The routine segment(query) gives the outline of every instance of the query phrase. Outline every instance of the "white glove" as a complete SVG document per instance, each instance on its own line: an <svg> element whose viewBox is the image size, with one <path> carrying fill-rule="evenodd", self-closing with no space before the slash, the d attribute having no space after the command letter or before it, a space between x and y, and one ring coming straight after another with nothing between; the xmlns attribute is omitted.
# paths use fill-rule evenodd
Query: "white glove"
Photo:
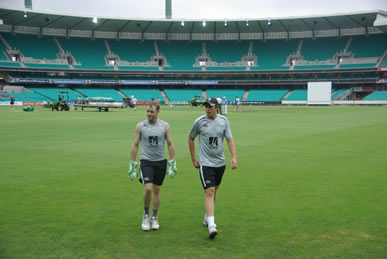
<svg viewBox="0 0 387 259"><path fill-rule="evenodd" d="M174 176L175 176L177 172L176 161L177 160L173 159L168 161L168 167L167 174L171 177L169 178L174 178Z"/></svg>
<svg viewBox="0 0 387 259"><path fill-rule="evenodd" d="M130 161L128 172L128 174L131 180L137 179L135 178L139 175L137 175L137 162L135 161Z"/></svg>

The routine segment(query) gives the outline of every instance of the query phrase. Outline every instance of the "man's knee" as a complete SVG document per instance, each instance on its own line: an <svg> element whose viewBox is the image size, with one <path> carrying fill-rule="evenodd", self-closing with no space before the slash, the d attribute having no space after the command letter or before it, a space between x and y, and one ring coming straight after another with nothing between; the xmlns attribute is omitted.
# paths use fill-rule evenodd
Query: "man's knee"
<svg viewBox="0 0 387 259"><path fill-rule="evenodd" d="M153 187L153 193L157 195L160 193L160 186L154 184Z"/></svg>
<svg viewBox="0 0 387 259"><path fill-rule="evenodd" d="M215 187L210 187L206 189L205 190L205 196L208 197L213 197L215 194Z"/></svg>
<svg viewBox="0 0 387 259"><path fill-rule="evenodd" d="M152 185L154 184L149 183L151 184L145 184L144 187L144 192L149 193L151 193L153 189Z"/></svg>

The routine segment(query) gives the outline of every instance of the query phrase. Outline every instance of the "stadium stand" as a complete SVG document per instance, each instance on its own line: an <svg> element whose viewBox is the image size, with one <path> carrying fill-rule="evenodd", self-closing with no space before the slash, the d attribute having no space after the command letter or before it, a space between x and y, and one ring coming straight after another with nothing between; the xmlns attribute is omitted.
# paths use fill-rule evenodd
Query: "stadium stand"
<svg viewBox="0 0 387 259"><path fill-rule="evenodd" d="M376 101L387 100L387 91L374 91L363 99L365 101Z"/></svg>
<svg viewBox="0 0 387 259"><path fill-rule="evenodd" d="M72 38L68 39L64 38L57 38L63 48L65 52L67 51L71 53L77 62L81 64L74 67L85 69L102 69L111 70L115 67L106 65L106 62L104 56L107 52L103 40L97 39L93 40L89 39L77 38Z"/></svg>
<svg viewBox="0 0 387 259"><path fill-rule="evenodd" d="M87 69L96 69L113 70L115 66L106 64L105 56L110 48L113 54L118 56L118 70L144 70L155 71L159 70L157 62L151 58L158 54L155 48L155 41L146 40L142 42L135 40L107 40L107 47L102 39L72 38L57 37L58 46L52 36L39 37L32 35L2 33L3 38L14 49L20 50L24 56L23 61L27 67L56 68L70 68L65 61L57 59L61 47L65 53L71 54L75 58L74 68ZM336 60L333 59L336 53L343 53L347 43L350 43L346 52L353 56L344 59L342 64L338 68L360 68L375 67L377 58L381 57L386 49L387 39L386 34L367 36L359 36L338 38L298 39L285 41L281 40L253 41L251 54L257 57L257 64L252 66L250 70L290 70L290 64L286 64L288 57L296 54L301 42L300 54L303 59L294 65L294 70L315 69L334 69ZM239 42L235 41L168 41L156 41L161 56L165 56L167 63L163 68L167 71L180 70L191 71L200 71L202 67L194 66L196 57L200 56L206 52L214 64L206 66L207 71L244 71L246 67L234 62L241 62L243 56L249 55L249 40ZM0 41L1 52L0 57L0 66L21 66L14 62L4 62L9 59L3 54L7 47ZM381 66L386 66L386 59ZM201 47L204 42L205 50Z"/></svg>
<svg viewBox="0 0 387 259"><path fill-rule="evenodd" d="M335 67L335 65L308 65L310 66L304 65L306 66L295 66L294 68L295 70L299 70L304 69L302 70L309 69L334 69Z"/></svg>
<svg viewBox="0 0 387 259"><path fill-rule="evenodd" d="M193 42L189 43L188 41L172 41L166 42L162 41L158 41L158 45L160 52L160 54L164 55L167 59L168 64L172 67L164 67L165 70L200 70L200 67L192 67L195 63L195 57L202 54L201 46L201 42Z"/></svg>
<svg viewBox="0 0 387 259"><path fill-rule="evenodd" d="M159 96L160 100L164 100L164 99L159 91L155 89L120 89L120 91L128 97L129 97L132 95L134 95L138 101L151 101L153 96L155 102Z"/></svg>
<svg viewBox="0 0 387 259"><path fill-rule="evenodd" d="M155 71L160 69L158 67L144 66L119 66L117 67L121 70L138 70Z"/></svg>
<svg viewBox="0 0 387 259"><path fill-rule="evenodd" d="M20 67L21 65L19 63L15 62L1 62L0 60L0 66L8 67L6 66L15 67Z"/></svg>
<svg viewBox="0 0 387 259"><path fill-rule="evenodd" d="M269 40L265 42L258 41L254 41L254 47L253 52L258 58L257 62L259 67L251 67L252 70L285 70L289 69L289 66L281 66L286 63L286 60L289 55L297 51L298 44L299 40L291 40L287 41L279 40Z"/></svg>
<svg viewBox="0 0 387 259"><path fill-rule="evenodd" d="M200 89L165 89L164 92L167 96L171 102L187 102L193 98L197 95L202 96L202 90Z"/></svg>
<svg viewBox="0 0 387 259"><path fill-rule="evenodd" d="M361 36L357 36L352 38L352 42L348 50L349 51L353 52L355 57L374 57L381 56L384 52L386 50L387 42L387 35L383 34L381 35L371 35L367 37Z"/></svg>
<svg viewBox="0 0 387 259"><path fill-rule="evenodd" d="M252 89L250 90L246 101L281 101L281 100L286 94L289 90L287 89Z"/></svg>
<svg viewBox="0 0 387 259"><path fill-rule="evenodd" d="M341 63L340 68L360 68L375 67L375 62L371 62L373 63L356 64L342 64Z"/></svg>
<svg viewBox="0 0 387 259"><path fill-rule="evenodd" d="M31 102L45 102L52 101L51 99L38 93L34 92L20 92L18 93L8 93L8 95L14 96L16 101ZM10 99L6 100L9 101L9 100Z"/></svg>
<svg viewBox="0 0 387 259"><path fill-rule="evenodd" d="M322 61L330 59L338 52L343 51L347 42L348 38L320 38L315 40L309 39L304 39L302 47L301 52L305 60L317 60Z"/></svg>
<svg viewBox="0 0 387 259"><path fill-rule="evenodd" d="M30 90L41 96L44 96L47 100L54 101L58 100L58 96L60 91L67 91L69 95L69 99L71 100L75 100L77 99L79 95L75 92L73 91L69 88L41 88L37 87L35 88L29 87L31 88L27 88Z"/></svg>
<svg viewBox="0 0 387 259"><path fill-rule="evenodd" d="M0 61L3 60L8 60L8 58L4 53L4 51L8 48L4 45L3 41L0 40Z"/></svg>
<svg viewBox="0 0 387 259"><path fill-rule="evenodd" d="M122 101L123 97L114 89L100 88L99 89L93 88L75 88L75 90L83 95L83 96L88 97L99 97L112 98L112 100L118 101Z"/></svg>
<svg viewBox="0 0 387 259"><path fill-rule="evenodd" d="M305 89L296 89L291 92L291 93L286 99L286 101L306 101L307 99L307 90Z"/></svg>
<svg viewBox="0 0 387 259"><path fill-rule="evenodd" d="M334 91L334 89L331 97L332 101L333 100L340 95L350 89L348 88L342 88L344 89L341 89Z"/></svg>
<svg viewBox="0 0 387 259"><path fill-rule="evenodd" d="M327 17L310 17L282 19L266 28L266 21L258 20L245 27L244 21L237 21L227 28L223 27L223 21L210 21L211 26L204 30L199 21L190 21L188 26L180 26L180 21L119 21L115 18L106 19L97 26L83 16L69 29L67 21L56 14L41 14L29 17L27 22L15 14L19 13L23 18L23 12L15 10L7 14L7 23L0 26L0 83L11 86L28 86L34 93L18 94L18 99L35 100L57 100L58 91L67 90L73 100L78 98L78 92L86 97L110 97L121 102L123 96L135 95L140 102L158 98L167 101L186 103L195 96L226 96L231 102L237 94L243 101L260 102L276 102L289 100L291 104L304 104L307 99L306 83L314 81L332 81L332 99L339 102L369 98L379 98L377 93L368 95L369 91L386 89L387 47L387 33L371 22L379 13L335 15L327 22ZM45 15L56 15L59 22L51 24L43 21ZM10 61L11 55L22 62Z"/></svg>
<svg viewBox="0 0 387 259"><path fill-rule="evenodd" d="M130 62L145 62L151 60L151 56L155 56L155 51L153 45L153 41L146 41L142 42L133 40L123 40L117 41L113 40L109 40L109 44L111 49L113 53L117 54L121 59Z"/></svg>
<svg viewBox="0 0 387 259"><path fill-rule="evenodd" d="M58 47L55 44L53 37L43 37L39 38L38 36L18 34L14 35L7 33L1 33L4 38L13 49L21 50L25 57L31 57L37 59L56 59L57 57L56 55L59 51Z"/></svg>
<svg viewBox="0 0 387 259"><path fill-rule="evenodd" d="M232 66L226 67L222 67L218 66L220 67L206 67L206 70L211 71L217 71L215 70L222 71L232 70L235 71L242 71L247 69L244 67L236 67Z"/></svg>
<svg viewBox="0 0 387 259"><path fill-rule="evenodd" d="M243 41L239 42L235 41L219 41L215 42L211 41L206 41L207 55L211 57L212 61L219 62L232 62L241 61L242 57L248 54L249 41Z"/></svg>
<svg viewBox="0 0 387 259"><path fill-rule="evenodd" d="M241 99L245 91L246 90L240 89L231 90L229 89L208 89L207 92L207 96L210 97L215 97L219 96L223 101L223 96L225 96L228 101L232 101L236 99L234 98L237 96Z"/></svg>
<svg viewBox="0 0 387 259"><path fill-rule="evenodd" d="M26 64L25 63L26 67L30 67L34 68L32 67L41 68L52 68L65 69L69 68L69 66L64 64L50 64L41 63L37 64Z"/></svg>

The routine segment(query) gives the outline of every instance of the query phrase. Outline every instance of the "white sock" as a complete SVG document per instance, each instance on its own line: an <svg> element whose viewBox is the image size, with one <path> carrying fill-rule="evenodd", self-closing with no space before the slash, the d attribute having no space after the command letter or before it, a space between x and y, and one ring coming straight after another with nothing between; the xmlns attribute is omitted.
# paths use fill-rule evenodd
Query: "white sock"
<svg viewBox="0 0 387 259"><path fill-rule="evenodd" d="M207 218L208 226L210 226L214 225L214 216L208 216Z"/></svg>

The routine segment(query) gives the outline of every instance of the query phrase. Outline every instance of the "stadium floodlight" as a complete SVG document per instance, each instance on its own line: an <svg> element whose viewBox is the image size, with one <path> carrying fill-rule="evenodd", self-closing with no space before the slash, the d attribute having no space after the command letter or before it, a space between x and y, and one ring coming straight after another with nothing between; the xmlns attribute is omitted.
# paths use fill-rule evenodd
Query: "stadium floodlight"
<svg viewBox="0 0 387 259"><path fill-rule="evenodd" d="M184 20L182 20L181 23L181 27L184 27Z"/></svg>
<svg viewBox="0 0 387 259"><path fill-rule="evenodd" d="M267 25L270 26L272 25L272 21L270 19L267 21Z"/></svg>
<svg viewBox="0 0 387 259"><path fill-rule="evenodd" d="M96 24L98 22L98 18L97 17L93 17L92 22Z"/></svg>
<svg viewBox="0 0 387 259"><path fill-rule="evenodd" d="M246 26L249 26L249 21L247 19L246 24Z"/></svg>
<svg viewBox="0 0 387 259"><path fill-rule="evenodd" d="M27 18L28 17L27 12L24 12L24 18Z"/></svg>
<svg viewBox="0 0 387 259"><path fill-rule="evenodd" d="M204 28L206 26L206 22L207 21L203 20L202 25Z"/></svg>
<svg viewBox="0 0 387 259"><path fill-rule="evenodd" d="M228 27L228 24L226 19L224 22L224 27Z"/></svg>

